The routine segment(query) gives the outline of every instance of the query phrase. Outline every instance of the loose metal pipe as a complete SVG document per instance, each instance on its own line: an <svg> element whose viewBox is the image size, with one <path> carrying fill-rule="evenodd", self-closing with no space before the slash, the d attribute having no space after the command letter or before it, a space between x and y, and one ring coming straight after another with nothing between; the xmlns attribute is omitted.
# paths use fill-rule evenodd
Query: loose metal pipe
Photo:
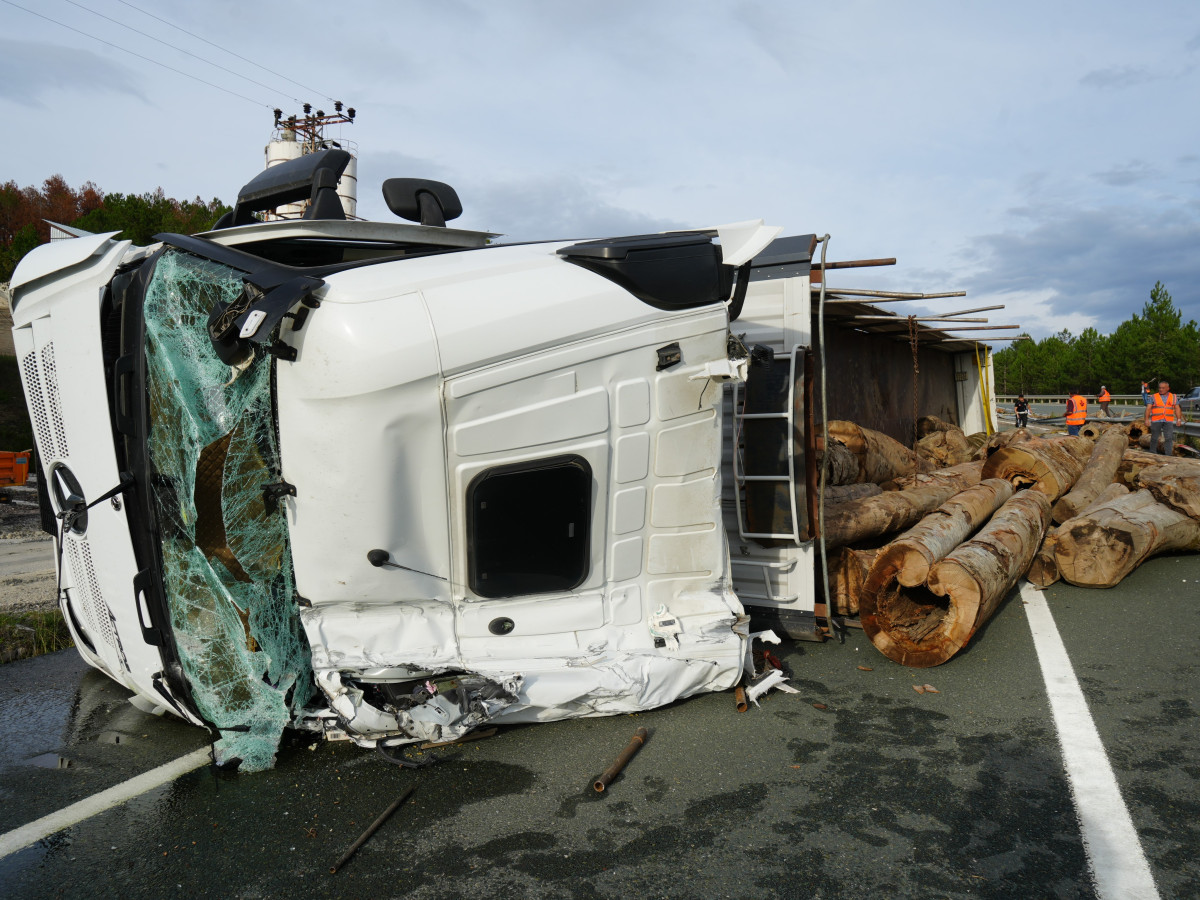
<svg viewBox="0 0 1200 900"><path fill-rule="evenodd" d="M936 299L966 296L966 291L943 292L937 293L918 293L856 289L831 289L827 292L832 295L857 296L896 299ZM817 291L817 287L813 285L812 290ZM820 287L824 287L823 280Z"/></svg>
<svg viewBox="0 0 1200 900"><path fill-rule="evenodd" d="M595 780L593 787L598 792L603 792L607 787L621 772L627 764L643 745L648 736L647 729L639 726L630 742L617 758L615 762L601 775Z"/></svg>
<svg viewBox="0 0 1200 900"><path fill-rule="evenodd" d="M735 691L735 707L738 712L745 712L748 708L748 704L744 687L739 685Z"/></svg>
<svg viewBox="0 0 1200 900"><path fill-rule="evenodd" d="M952 323L957 322L961 323L966 322L986 323L988 318L949 318L942 316L931 316L927 317L913 316L913 320L919 322L941 322ZM887 321L901 323L906 323L910 317L902 317L895 315L854 315L853 319L868 321Z"/></svg>
<svg viewBox="0 0 1200 900"><path fill-rule="evenodd" d="M822 451L818 496L818 534L819 550L822 567L822 581L826 598L827 622L832 635L834 622L828 612L834 606L829 591L828 563L826 550L824 521L825 511L825 501L824 496L828 475L829 453ZM819 289L818 320L818 333L821 358L821 400L823 448L829 448L828 417L825 323L826 285L823 277ZM820 240L821 244L821 265L824 266L830 236L827 232Z"/></svg>
<svg viewBox="0 0 1200 900"><path fill-rule="evenodd" d="M331 874L335 874L373 834L411 795L415 790L415 786L409 788L398 798L375 820L346 851L343 855L330 869Z"/></svg>
<svg viewBox="0 0 1200 900"><path fill-rule="evenodd" d="M877 259L851 260L847 261L824 262L810 266L815 271L869 267L888 266L896 264L897 258L879 258Z"/></svg>

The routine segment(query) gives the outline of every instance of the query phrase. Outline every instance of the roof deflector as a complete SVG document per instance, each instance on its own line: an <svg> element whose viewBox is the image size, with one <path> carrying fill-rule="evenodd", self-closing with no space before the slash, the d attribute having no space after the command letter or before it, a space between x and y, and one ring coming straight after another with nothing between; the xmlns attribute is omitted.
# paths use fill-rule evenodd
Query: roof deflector
<svg viewBox="0 0 1200 900"><path fill-rule="evenodd" d="M722 302L728 299L733 281L734 267L722 264L721 249L712 243L710 234L687 232L621 237L583 242L561 248L556 252L564 259L613 281L649 305L666 310L685 309Z"/></svg>
<svg viewBox="0 0 1200 900"><path fill-rule="evenodd" d="M345 214L336 190L338 181L351 158L350 152L339 149L324 149L271 167L261 172L241 189L235 207L215 224L214 229L254 223L253 213L307 200L309 205L303 217L307 219L345 219Z"/></svg>
<svg viewBox="0 0 1200 900"><path fill-rule="evenodd" d="M445 227L447 221L455 219L463 213L462 204L455 190L447 184L431 180L411 178L392 178L385 181L382 187L385 203L394 214L425 226Z"/></svg>

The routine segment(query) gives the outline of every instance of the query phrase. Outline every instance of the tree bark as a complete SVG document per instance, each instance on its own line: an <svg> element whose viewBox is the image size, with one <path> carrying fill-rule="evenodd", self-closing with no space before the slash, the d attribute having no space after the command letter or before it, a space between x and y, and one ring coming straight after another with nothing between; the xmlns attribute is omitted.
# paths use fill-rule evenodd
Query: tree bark
<svg viewBox="0 0 1200 900"><path fill-rule="evenodd" d="M915 446L916 453L923 458L939 466L948 466L960 464L971 460L979 445L973 445L960 429L954 428L949 430L935 431L918 440Z"/></svg>
<svg viewBox="0 0 1200 900"><path fill-rule="evenodd" d="M1093 446L1090 440L1077 436L1053 438L1035 438L996 450L985 462L981 474L982 478L1000 477L1009 481L1018 489L1028 487L1045 495L1052 503L1069 490L1081 474L1084 461L1090 456Z"/></svg>
<svg viewBox="0 0 1200 900"><path fill-rule="evenodd" d="M829 595L834 605L836 615L858 615L863 582L879 550L860 550L844 547L829 556Z"/></svg>
<svg viewBox="0 0 1200 900"><path fill-rule="evenodd" d="M1032 439L1032 435L1026 428L1019 428L1011 430L1001 431L991 436L976 452L974 458L980 460L985 459L1001 448L1024 442Z"/></svg>
<svg viewBox="0 0 1200 900"><path fill-rule="evenodd" d="M1191 471L1180 467L1168 466L1155 467L1142 471L1137 477L1137 484L1151 492L1157 501L1195 520L1200 521L1200 463Z"/></svg>
<svg viewBox="0 0 1200 900"><path fill-rule="evenodd" d="M865 590L877 593L886 589L889 581L894 580L904 587L915 587L925 582L933 565L967 539L1005 502L1013 495L1013 485L1001 479L988 479L951 497L912 528L883 548L876 559L867 578Z"/></svg>
<svg viewBox="0 0 1200 900"><path fill-rule="evenodd" d="M859 459L842 442L831 435L827 453L822 436L816 438L818 472L822 464L822 458L827 455L826 486L834 486L861 483Z"/></svg>
<svg viewBox="0 0 1200 900"><path fill-rule="evenodd" d="M1150 556L1173 550L1200 550L1200 522L1156 501L1148 489L1111 502L1063 525L1056 536L1055 557L1061 577L1072 584L1088 587L1113 587Z"/></svg>
<svg viewBox="0 0 1200 900"><path fill-rule="evenodd" d="M847 502L877 495L883 491L879 485L872 483L862 483L860 484L834 485L826 486L823 496L827 505Z"/></svg>
<svg viewBox="0 0 1200 900"><path fill-rule="evenodd" d="M863 428L852 422L837 420L828 422L829 437L839 439L859 460L859 476L855 481L880 483L899 476L919 472L933 471L934 466L913 451L891 438L879 432Z"/></svg>
<svg viewBox="0 0 1200 900"><path fill-rule="evenodd" d="M1030 562L1041 541L1050 517L1050 502L1043 493L1025 489L1006 501L979 533L932 566L926 585L908 588L895 584L894 591L864 592L860 604L860 623L876 647L890 658L907 666L926 667L943 663L961 649L994 612Z"/></svg>
<svg viewBox="0 0 1200 900"><path fill-rule="evenodd" d="M834 514L825 516L823 538L827 548L837 547L907 528L958 492L957 484L936 484L905 490L884 492L879 495L836 505Z"/></svg>
<svg viewBox="0 0 1200 900"><path fill-rule="evenodd" d="M1127 438L1120 429L1112 428L1107 430L1097 438L1090 456L1081 474L1070 491L1061 497L1054 506L1052 512L1053 521L1060 524L1077 515L1097 498L1105 487L1113 482L1127 445Z"/></svg>
<svg viewBox="0 0 1200 900"><path fill-rule="evenodd" d="M1183 473L1200 472L1200 461L1164 456L1131 448L1126 450L1117 471L1115 480L1128 485L1135 486L1141 473L1149 469L1167 467L1174 471Z"/></svg>
<svg viewBox="0 0 1200 900"><path fill-rule="evenodd" d="M1058 529L1050 527L1026 575L1027 579L1038 588L1045 588L1059 580L1060 576L1054 555L1055 539ZM1096 508L1129 493L1129 489L1122 484L1114 482L1107 485L1104 489L1079 515L1085 515Z"/></svg>
<svg viewBox="0 0 1200 900"><path fill-rule="evenodd" d="M983 464L982 460L976 460L928 473L917 473L891 480L880 486L886 491L897 491L937 484L948 484L957 486L960 491L979 483Z"/></svg>
<svg viewBox="0 0 1200 900"><path fill-rule="evenodd" d="M943 432L955 430L962 431L958 426L947 422L935 416L928 415L919 417L917 421L917 436L919 440L934 432Z"/></svg>

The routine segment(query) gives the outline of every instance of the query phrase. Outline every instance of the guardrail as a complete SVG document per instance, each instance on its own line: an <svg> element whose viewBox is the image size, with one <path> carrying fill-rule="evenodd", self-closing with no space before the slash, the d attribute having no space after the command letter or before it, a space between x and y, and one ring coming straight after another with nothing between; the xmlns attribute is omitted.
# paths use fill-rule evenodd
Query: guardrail
<svg viewBox="0 0 1200 900"><path fill-rule="evenodd" d="M1200 421L1185 420L1184 424L1175 426L1175 434L1191 437L1200 437ZM1051 426L1065 426L1065 416L1044 417L1031 414L1029 421L1030 425ZM1140 417L1102 417L1089 415L1086 421L1113 424L1128 424ZM1002 421L1015 423L1015 415L1008 413L998 413L997 418Z"/></svg>

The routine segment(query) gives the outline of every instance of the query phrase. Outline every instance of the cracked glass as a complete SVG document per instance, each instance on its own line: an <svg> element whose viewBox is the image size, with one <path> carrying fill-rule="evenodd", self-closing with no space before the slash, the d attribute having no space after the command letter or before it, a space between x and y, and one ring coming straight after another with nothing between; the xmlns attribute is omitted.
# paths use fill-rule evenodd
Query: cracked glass
<svg viewBox="0 0 1200 900"><path fill-rule="evenodd" d="M263 494L263 486L280 480L280 462L273 421L271 357L258 346L245 365L233 370L216 357L206 332L208 314L216 302L229 303L243 292L242 274L231 267L169 249L160 257L145 297L147 379L150 413L149 445L153 498L161 538L164 586L180 660L200 713L221 732L214 748L219 765L239 760L242 772L271 768L284 728L298 719L314 692L309 649L300 624L285 516Z"/></svg>

